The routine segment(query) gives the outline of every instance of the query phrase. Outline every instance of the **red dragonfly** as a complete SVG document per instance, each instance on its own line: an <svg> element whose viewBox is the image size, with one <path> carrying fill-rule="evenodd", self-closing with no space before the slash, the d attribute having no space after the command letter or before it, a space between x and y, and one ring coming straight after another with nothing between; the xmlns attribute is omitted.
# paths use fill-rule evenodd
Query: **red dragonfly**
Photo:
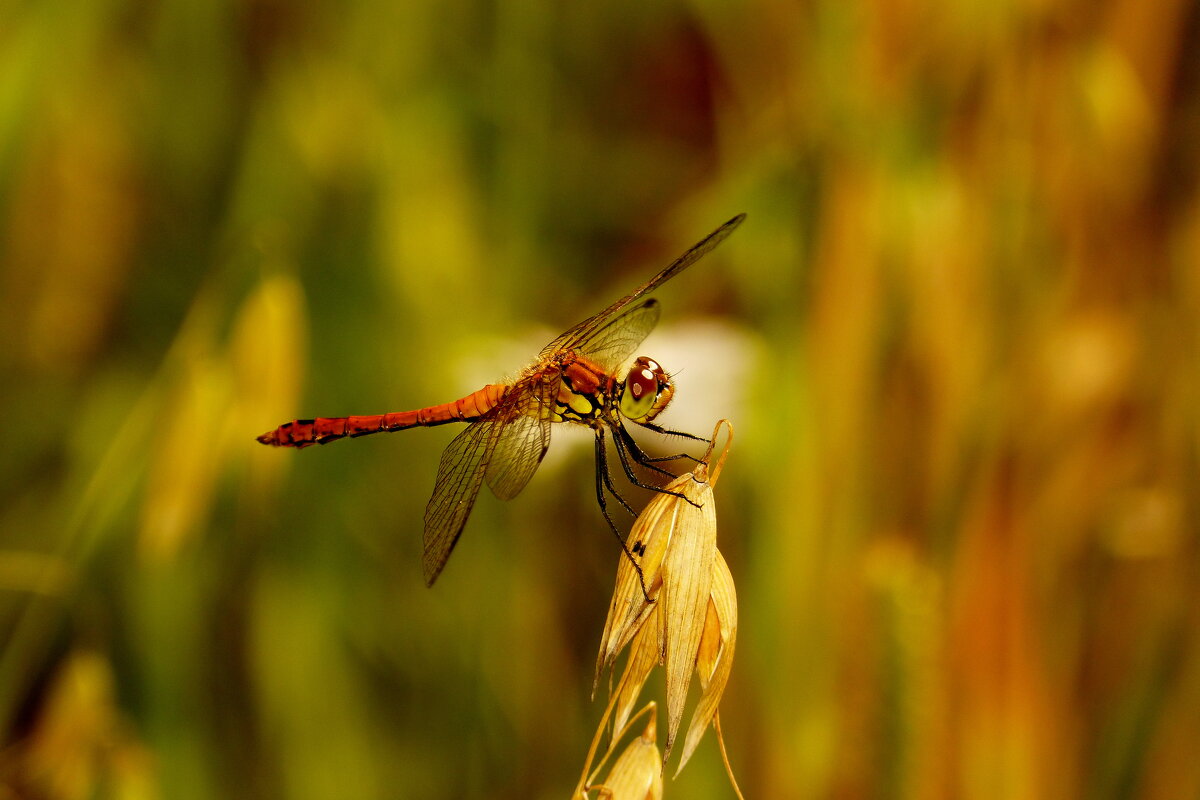
<svg viewBox="0 0 1200 800"><path fill-rule="evenodd" d="M525 487L548 449L552 423L569 422L588 426L595 431L596 489L601 511L629 556L623 538L609 515L604 494L606 489L631 513L635 513L615 489L608 467L605 433L610 432L626 476L634 485L660 492L667 491L639 480L631 464L674 477L656 464L688 455L652 458L643 452L623 424L625 420L658 433L700 440L697 436L663 428L652 422L672 400L674 388L671 378L655 360L639 356L622 381L616 375L656 324L660 311L656 299L641 299L707 254L739 226L746 215L741 213L704 238L640 288L555 338L513 382L488 385L455 401L416 410L377 415L293 420L256 438L262 444L298 448L377 433L461 422L471 423L449 443L441 458L434 489L425 511L423 564L425 581L431 586L442 570L465 525L482 483L486 481L497 498L512 499Z"/></svg>

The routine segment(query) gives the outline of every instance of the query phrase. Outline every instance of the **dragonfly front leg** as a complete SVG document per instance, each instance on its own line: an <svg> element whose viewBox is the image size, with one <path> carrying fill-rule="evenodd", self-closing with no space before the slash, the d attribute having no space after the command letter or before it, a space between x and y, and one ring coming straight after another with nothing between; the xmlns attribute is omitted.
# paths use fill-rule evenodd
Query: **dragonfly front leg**
<svg viewBox="0 0 1200 800"><path fill-rule="evenodd" d="M638 425L661 435L674 436L711 444L708 439L685 432L667 429L653 423L630 420ZM702 459L698 458L687 453L680 453L671 455L656 457L646 456L645 461L656 463L676 460L681 458L689 460L697 464L702 463Z"/></svg>
<svg viewBox="0 0 1200 800"><path fill-rule="evenodd" d="M628 452L638 464L644 467L661 473L675 479L676 475L656 466L654 462L658 462L683 458L688 458L698 464L703 461L687 454L679 454L670 456L654 458L642 451L631 435L622 425L618 428L620 437L623 441ZM657 492L673 494L688 500L691 504L699 508L700 506L682 495L655 487L648 487ZM614 435L614 442L619 438Z"/></svg>
<svg viewBox="0 0 1200 800"><path fill-rule="evenodd" d="M634 568L638 576L640 587L647 602L655 602L648 594L642 569L630 550L626 542L626 537L622 535L608 512L604 491L606 487L627 511L636 516L634 511L614 487L609 469L603 427L596 430L596 453L597 467L596 488L598 501L603 515L614 535L617 539L624 555Z"/></svg>
<svg viewBox="0 0 1200 800"><path fill-rule="evenodd" d="M614 442L617 446L627 473L630 473L630 480L643 488L656 488L643 485L633 478L627 461L628 455L632 455L634 461L643 467L658 473L673 480L679 476L663 468L656 466L656 462L674 460L677 456L662 458L652 458L642 450L622 424L617 424L614 433Z"/></svg>
<svg viewBox="0 0 1200 800"><path fill-rule="evenodd" d="M712 440L686 432L668 429L651 422L636 422L634 423L660 434L680 437L705 443L710 445Z"/></svg>
<svg viewBox="0 0 1200 800"><path fill-rule="evenodd" d="M623 468L630 482L637 486L657 493L671 495L685 500L697 508L701 507L682 493L645 483L638 479L630 462L631 458L642 466L664 474L673 478L679 477L641 459L649 459L637 446L628 432L622 426L618 426L613 436Z"/></svg>

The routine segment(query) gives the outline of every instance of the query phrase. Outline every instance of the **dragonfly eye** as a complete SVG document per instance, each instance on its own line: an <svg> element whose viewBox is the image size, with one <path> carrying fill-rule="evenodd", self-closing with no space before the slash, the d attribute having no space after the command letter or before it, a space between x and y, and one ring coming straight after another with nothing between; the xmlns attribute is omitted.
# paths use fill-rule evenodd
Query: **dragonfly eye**
<svg viewBox="0 0 1200 800"><path fill-rule="evenodd" d="M619 408L621 415L634 422L647 422L653 419L669 402L673 393L673 385L661 366L652 359L643 356L637 358L626 379L620 400Z"/></svg>

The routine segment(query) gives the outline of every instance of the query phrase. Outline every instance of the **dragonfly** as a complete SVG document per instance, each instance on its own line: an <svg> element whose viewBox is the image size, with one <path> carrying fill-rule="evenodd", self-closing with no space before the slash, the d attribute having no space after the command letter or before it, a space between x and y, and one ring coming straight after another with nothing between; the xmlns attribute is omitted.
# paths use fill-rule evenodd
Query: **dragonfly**
<svg viewBox="0 0 1200 800"><path fill-rule="evenodd" d="M606 434L611 437L624 472L632 484L655 492L674 493L640 479L633 465L674 478L660 463L689 456L685 454L651 457L643 451L626 428L626 421L659 434L705 441L700 437L662 427L653 421L671 402L675 389L671 376L655 359L639 355L621 379L621 369L657 323L661 312L657 299L645 297L682 272L724 241L746 218L740 213L708 235L636 290L558 336L511 382L490 384L456 400L419 409L376 415L296 419L257 437L266 446L300 448L378 433L464 422L469 425L452 440L441 456L433 492L424 514L423 571L427 585L433 586L459 539L484 481L499 499L512 499L526 486L547 451L554 423L586 425L595 432L596 491L601 511L630 561L636 563L607 507L606 490L631 514L636 513L616 490L609 467Z"/></svg>

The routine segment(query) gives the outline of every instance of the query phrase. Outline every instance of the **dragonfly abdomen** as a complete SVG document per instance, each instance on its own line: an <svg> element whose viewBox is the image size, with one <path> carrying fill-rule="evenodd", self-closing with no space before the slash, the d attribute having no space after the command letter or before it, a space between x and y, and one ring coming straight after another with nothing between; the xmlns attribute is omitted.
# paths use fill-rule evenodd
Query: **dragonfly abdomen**
<svg viewBox="0 0 1200 800"><path fill-rule="evenodd" d="M267 445L302 448L315 444L324 444L348 437L356 437L382 432L391 432L417 427L429 427L453 422L474 420L486 413L497 404L509 388L507 384L490 384L462 398L446 403L415 410L376 415L305 419L293 420L257 437L258 441Z"/></svg>

